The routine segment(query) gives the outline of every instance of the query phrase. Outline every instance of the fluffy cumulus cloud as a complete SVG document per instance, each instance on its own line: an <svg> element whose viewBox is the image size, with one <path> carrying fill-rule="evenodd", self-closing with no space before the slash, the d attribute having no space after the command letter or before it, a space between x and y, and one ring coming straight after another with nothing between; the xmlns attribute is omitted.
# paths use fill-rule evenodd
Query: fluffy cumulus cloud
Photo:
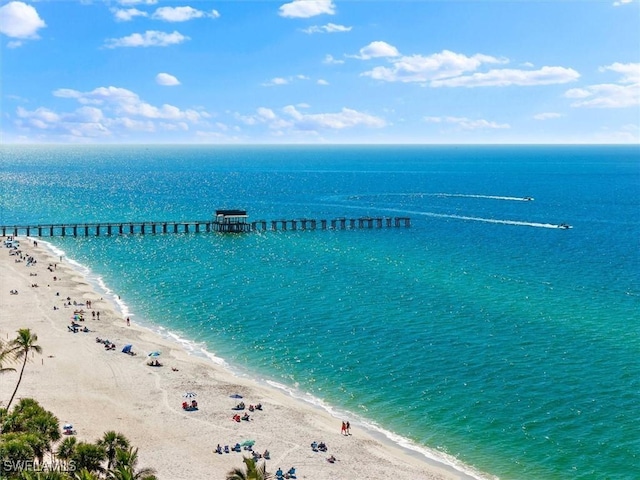
<svg viewBox="0 0 640 480"><path fill-rule="evenodd" d="M484 73L476 73L469 75L464 75L432 81L430 85L434 87L484 87L495 86L502 87L515 85L516 86L527 86L561 84L571 82L576 80L581 76L578 72L570 68L545 66L536 70L508 69L493 69Z"/></svg>
<svg viewBox="0 0 640 480"><path fill-rule="evenodd" d="M159 0L117 0L117 3L121 5L127 6L136 5L152 5L156 4Z"/></svg>
<svg viewBox="0 0 640 480"><path fill-rule="evenodd" d="M339 25L331 23L321 26L312 26L302 30L305 33L311 34L316 33L333 33L348 32L352 30L352 27L342 26L344 25Z"/></svg>
<svg viewBox="0 0 640 480"><path fill-rule="evenodd" d="M267 126L272 132L281 134L285 131L290 133L296 131L316 134L324 130L339 130L358 127L380 128L386 126L386 122L382 118L344 107L340 112L309 114L299 110L303 108L309 108L309 105L302 104L297 106L290 105L281 109L281 115L268 108L258 108L255 115L243 116L238 115L237 118L247 125L252 126L262 124Z"/></svg>
<svg viewBox="0 0 640 480"><path fill-rule="evenodd" d="M334 113L308 114L303 113L297 110L295 106L290 105L283 108L283 112L291 118L296 128L302 130L335 129L343 129L358 126L374 127L378 128L386 126L386 122L381 118L351 109L347 108L343 108L340 112Z"/></svg>
<svg viewBox="0 0 640 480"><path fill-rule="evenodd" d="M130 47L163 47L182 43L190 38L185 36L176 31L169 33L158 31L146 31L144 34L137 33L124 37L113 39L108 39L105 45L107 48Z"/></svg>
<svg viewBox="0 0 640 480"><path fill-rule="evenodd" d="M71 89L59 89L53 92L55 97L75 100L80 106L74 110L62 113L43 108L39 108L32 111L19 107L16 113L16 122L19 128L54 133L58 136L65 136L76 139L102 137L125 137L133 132L184 131L189 130L191 125L204 124L210 116L206 111L190 109L184 110L172 105L166 104L155 106L141 100L137 94L126 89L111 86L109 87L100 87L88 92L83 92Z"/></svg>
<svg viewBox="0 0 640 480"><path fill-rule="evenodd" d="M293 0L292 2L284 4L279 8L279 15L288 18L308 18L323 14L327 14L331 15L335 14L335 6L331 0Z"/></svg>
<svg viewBox="0 0 640 480"><path fill-rule="evenodd" d="M564 115L559 113L553 112L544 112L535 115L532 117L536 120L540 120L541 121L555 119L559 118L563 116Z"/></svg>
<svg viewBox="0 0 640 480"><path fill-rule="evenodd" d="M335 59L332 55L328 54L327 54L324 59L323 62L324 64L328 64L332 65L332 64L336 65L339 64L343 64L345 63L344 60Z"/></svg>
<svg viewBox="0 0 640 480"><path fill-rule="evenodd" d="M477 71L488 65L497 65L509 63L507 59L483 54L475 54L471 56L446 50L428 55L401 55L395 47L384 42L373 42L360 50L360 54L353 57L365 60L382 57L386 58L387 64L377 66L360 74L381 81L390 82L419 83L433 87L460 87L525 86L559 84L574 81L580 77L579 73L570 68L551 66L546 66L536 69L493 68L485 72Z"/></svg>
<svg viewBox="0 0 640 480"><path fill-rule="evenodd" d="M12 38L21 39L35 39L39 38L38 33L39 29L46 27L45 22L40 18L38 13L34 7L18 1L12 1L0 7L0 33ZM11 43L13 47L21 45L19 40Z"/></svg>
<svg viewBox="0 0 640 480"><path fill-rule="evenodd" d="M486 55L478 54L469 56L445 50L428 56L417 55L405 56L394 55L390 60L392 66L379 66L362 74L377 80L381 80L389 82L431 82L447 78L457 77L467 72L475 70L484 64L504 63L504 60Z"/></svg>
<svg viewBox="0 0 640 480"><path fill-rule="evenodd" d="M136 17L146 17L149 15L145 12L134 8L129 8L127 9L113 9L112 11L116 20L117 21L124 22L133 20Z"/></svg>
<svg viewBox="0 0 640 480"><path fill-rule="evenodd" d="M632 0L618 0L613 3L614 6L620 6L632 3L634 1Z"/></svg>
<svg viewBox="0 0 640 480"><path fill-rule="evenodd" d="M640 105L640 63L631 63L625 64L619 63L615 63L598 69L604 73L613 72L621 76L617 83L606 83L593 85L582 88L577 88L571 89L565 92L565 97L574 100L571 107L614 108L636 107Z"/></svg>
<svg viewBox="0 0 640 480"><path fill-rule="evenodd" d="M279 86L286 85L298 80L309 80L309 77L298 73L298 75L286 77L276 77L260 85L270 87L275 86Z"/></svg>
<svg viewBox="0 0 640 480"><path fill-rule="evenodd" d="M387 57L397 57L400 55L397 49L393 46L383 41L375 41L360 49L359 54L353 57L358 58L365 60L374 58Z"/></svg>
<svg viewBox="0 0 640 480"><path fill-rule="evenodd" d="M163 86L175 86L180 85L180 81L174 76L167 73L160 73L156 75L156 83Z"/></svg>
<svg viewBox="0 0 640 480"><path fill-rule="evenodd" d="M446 117L425 117L424 121L428 123L445 124L451 124L459 127L465 130L492 129L506 129L511 128L509 124L503 124L483 119L471 119L464 117L458 117L448 116Z"/></svg>
<svg viewBox="0 0 640 480"><path fill-rule="evenodd" d="M180 7L164 7L158 8L153 14L151 18L168 22L183 22L198 18L208 17L213 18L217 18L221 15L214 9L210 13L195 9L189 6L182 6Z"/></svg>

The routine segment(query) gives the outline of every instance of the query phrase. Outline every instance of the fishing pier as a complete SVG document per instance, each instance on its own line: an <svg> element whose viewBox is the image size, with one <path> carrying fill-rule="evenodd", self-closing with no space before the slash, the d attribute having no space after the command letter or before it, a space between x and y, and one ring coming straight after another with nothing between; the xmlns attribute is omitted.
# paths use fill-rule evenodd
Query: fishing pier
<svg viewBox="0 0 640 480"><path fill-rule="evenodd" d="M227 233L244 233L274 231L378 229L400 227L411 227L410 217L359 217L355 218L339 217L331 219L289 219L249 221L245 210L216 210L215 218L208 220L178 221L111 222L60 223L52 224L0 226L0 235L5 236L58 237L75 237L158 234L177 234L210 232Z"/></svg>

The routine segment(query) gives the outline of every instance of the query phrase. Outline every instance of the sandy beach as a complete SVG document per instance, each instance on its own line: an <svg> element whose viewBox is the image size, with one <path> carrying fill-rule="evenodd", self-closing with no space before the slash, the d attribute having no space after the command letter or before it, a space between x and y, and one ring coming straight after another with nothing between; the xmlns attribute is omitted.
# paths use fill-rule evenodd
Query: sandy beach
<svg viewBox="0 0 640 480"><path fill-rule="evenodd" d="M230 370L203 357L191 355L178 345L133 322L129 324L65 259L61 261L31 239L21 237L20 247L23 257L33 256L37 263L29 265L3 246L0 252L0 337L5 341L14 339L19 328L29 328L38 335L38 343L43 351L28 363L16 398L33 397L63 422L73 422L79 440L96 441L107 430L121 431L139 450L139 466L155 468L161 480L223 478L230 469L242 466L242 457L250 452L219 454L214 452L217 445L230 446L248 439L255 440L254 451L271 453L266 467L270 473L296 467L297 478L318 480L355 479L457 479L470 477L387 442L350 419L335 418L325 411L274 388L233 374ZM1 377L0 405L6 405L19 374L11 371ZM231 418L236 413L232 408L241 400L247 406L261 403L263 409L250 412L250 420L237 422ZM186 392L197 393L198 411L184 411L181 406ZM90 332L68 330L74 311L83 310L83 320L76 323ZM159 350L161 366L150 367L148 353ZM314 441L327 443L328 452L314 452L309 445ZM341 420L351 420L351 435L341 435ZM106 350L104 344L96 341L96 337L114 342L115 350ZM136 355L121 353L125 344L131 344ZM326 461L331 454L338 460L334 463ZM230 397L234 394L242 395L242 400Z"/></svg>

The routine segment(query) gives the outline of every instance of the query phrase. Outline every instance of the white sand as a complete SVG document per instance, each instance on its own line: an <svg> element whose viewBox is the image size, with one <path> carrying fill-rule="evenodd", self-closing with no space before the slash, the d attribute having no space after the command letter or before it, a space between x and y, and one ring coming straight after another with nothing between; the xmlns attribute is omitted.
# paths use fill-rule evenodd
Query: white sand
<svg viewBox="0 0 640 480"><path fill-rule="evenodd" d="M63 422L73 422L79 440L96 441L107 430L121 431L139 450L139 466L156 468L160 480L223 478L230 469L243 466L241 453L213 454L216 444L231 446L246 439L256 440L254 450L262 453L266 448L272 453L266 469L273 474L280 466L284 472L294 465L299 479L327 480L348 479L456 479L469 477L380 439L353 423L350 436L340 435L341 420L303 401L292 398L280 390L240 377L206 359L190 355L179 346L133 323L129 326L78 272L22 236L21 251L36 258L38 264L29 266L9 254L9 249L0 246L0 337L5 341L14 339L19 328L29 328L36 333L43 352L28 363L15 401L23 397L33 397ZM67 330L75 308L62 306L67 297L76 302L93 301L92 309L84 307L85 324L91 333L72 333ZM238 423L232 420L232 407L239 401L229 397L234 393L241 394L246 405L261 403L264 410L251 413L251 420ZM0 377L0 405L7 405L19 373L11 372ZM199 410L187 413L180 408L186 391L196 392ZM162 367L147 367L147 353L160 350ZM327 442L328 453L313 452L310 445L313 440ZM117 346L116 350L106 351L95 337L110 339ZM130 342L138 356L121 354L122 347ZM91 311L100 311L100 321L92 318ZM333 454L338 460L334 465L326 461ZM58 264L53 272L48 270L50 264ZM9 294L15 288L19 295Z"/></svg>

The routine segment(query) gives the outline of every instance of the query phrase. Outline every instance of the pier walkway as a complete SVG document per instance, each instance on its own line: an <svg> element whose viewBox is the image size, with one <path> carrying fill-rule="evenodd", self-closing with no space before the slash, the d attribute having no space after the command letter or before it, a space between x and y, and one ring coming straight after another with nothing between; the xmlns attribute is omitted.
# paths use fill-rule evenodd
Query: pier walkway
<svg viewBox="0 0 640 480"><path fill-rule="evenodd" d="M331 219L292 219L245 221L224 221L220 215L210 220L176 221L118 222L98 223L59 223L53 224L0 226L0 236L61 237L70 236L75 237L127 235L144 234L171 234L208 232L237 233L271 231L322 230L345 230L402 227L410 227L410 217L364 217L352 218L342 217Z"/></svg>

